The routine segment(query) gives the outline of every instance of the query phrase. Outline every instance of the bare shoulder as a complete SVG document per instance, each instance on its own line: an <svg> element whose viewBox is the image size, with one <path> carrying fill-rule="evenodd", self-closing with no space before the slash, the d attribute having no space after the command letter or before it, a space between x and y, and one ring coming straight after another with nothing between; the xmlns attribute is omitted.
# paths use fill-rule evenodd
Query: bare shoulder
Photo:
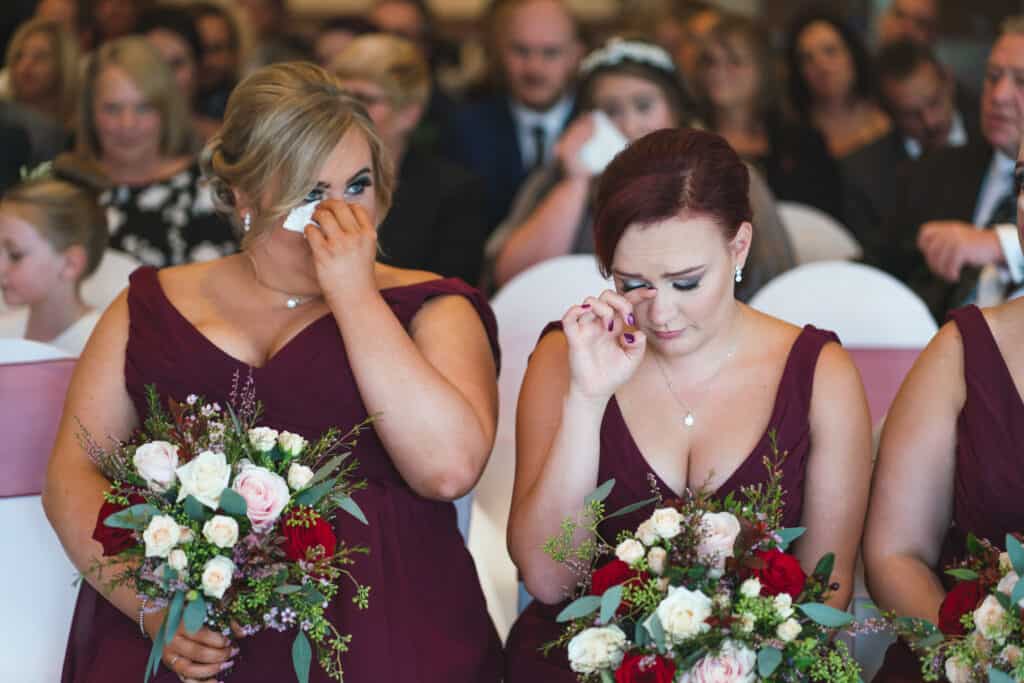
<svg viewBox="0 0 1024 683"><path fill-rule="evenodd" d="M414 285L426 282L443 279L440 275L429 271L405 269L378 263L375 267L377 282L380 290Z"/></svg>
<svg viewBox="0 0 1024 683"><path fill-rule="evenodd" d="M240 258L238 254L208 261L191 263L163 268L158 271L158 278L162 288L170 295L176 294L191 295L200 288L210 274L217 273L225 266Z"/></svg>

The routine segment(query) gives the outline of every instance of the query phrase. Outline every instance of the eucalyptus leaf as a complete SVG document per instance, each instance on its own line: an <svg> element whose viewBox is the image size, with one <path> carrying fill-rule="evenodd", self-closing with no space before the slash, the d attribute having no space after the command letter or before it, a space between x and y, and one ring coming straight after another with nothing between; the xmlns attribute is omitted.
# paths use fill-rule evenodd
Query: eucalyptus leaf
<svg viewBox="0 0 1024 683"><path fill-rule="evenodd" d="M1004 672L993 667L990 667L988 671L988 679L989 683L1016 683L1014 678Z"/></svg>
<svg viewBox="0 0 1024 683"><path fill-rule="evenodd" d="M606 625L612 621L621 602L624 588L622 584L609 587L601 597L600 614L600 622Z"/></svg>
<svg viewBox="0 0 1024 683"><path fill-rule="evenodd" d="M945 640L945 636L940 632L935 632L915 642L915 645L920 649L927 649L935 646L941 643Z"/></svg>
<svg viewBox="0 0 1024 683"><path fill-rule="evenodd" d="M331 458L315 472L313 476L307 484L307 487L314 486L332 474L334 471L343 461L345 459L343 455L338 455Z"/></svg>
<svg viewBox="0 0 1024 683"><path fill-rule="evenodd" d="M336 484L336 479L329 479L326 481L322 482L315 486L304 489L295 496L295 502L300 505L313 506L317 504Z"/></svg>
<svg viewBox="0 0 1024 683"><path fill-rule="evenodd" d="M978 575L975 571L964 568L954 568L945 570L945 573L961 581L968 581L977 579Z"/></svg>
<svg viewBox="0 0 1024 683"><path fill-rule="evenodd" d="M207 605L205 599L200 595L195 600L189 601L184 611L184 619L185 629L188 634L195 634L204 624L207 612Z"/></svg>
<svg viewBox="0 0 1024 683"><path fill-rule="evenodd" d="M651 631L652 638L657 646L660 653L664 654L666 650L666 635L663 627L657 614L655 613L648 619L647 628Z"/></svg>
<svg viewBox="0 0 1024 683"><path fill-rule="evenodd" d="M181 621L185 599L185 595L184 591L178 590L171 601L164 621L165 635L165 645L169 645L174 638L176 634Z"/></svg>
<svg viewBox="0 0 1024 683"><path fill-rule="evenodd" d="M153 640L153 644L149 656L144 674L143 683L149 681L151 677L155 676L161 662L161 658L164 647L165 631L164 625L166 624L166 618Z"/></svg>
<svg viewBox="0 0 1024 683"><path fill-rule="evenodd" d="M608 496L612 490L615 484L615 478L606 481L585 497L584 503L587 504L604 501Z"/></svg>
<svg viewBox="0 0 1024 683"><path fill-rule="evenodd" d="M615 678L611 671L604 669L600 670L600 675L602 683L615 683Z"/></svg>
<svg viewBox="0 0 1024 683"><path fill-rule="evenodd" d="M184 499L184 510L189 517L195 521L203 523L209 519L210 515L208 508L191 494Z"/></svg>
<svg viewBox="0 0 1024 683"><path fill-rule="evenodd" d="M158 509L149 504L136 504L110 515L104 520L104 524L109 527L138 530L144 530L148 525L152 517L160 513Z"/></svg>
<svg viewBox="0 0 1024 683"><path fill-rule="evenodd" d="M808 617L818 624L828 628L840 628L849 624L855 620L853 616L847 612L841 611L823 604L817 603L798 604L799 609Z"/></svg>
<svg viewBox="0 0 1024 683"><path fill-rule="evenodd" d="M229 488L224 488L221 493L219 503L219 508L229 515L236 517L245 517L247 513L247 504L244 498L234 490Z"/></svg>
<svg viewBox="0 0 1024 683"><path fill-rule="evenodd" d="M1019 576L1024 576L1024 548L1018 540L1010 534L1006 534L1006 549L1010 560L1014 570Z"/></svg>
<svg viewBox="0 0 1024 683"><path fill-rule="evenodd" d="M346 495L336 497L335 500L340 508L350 514L365 525L368 525L368 521L364 513L352 497Z"/></svg>
<svg viewBox="0 0 1024 683"><path fill-rule="evenodd" d="M1009 597L1005 594L997 591L994 595L1002 607L1008 612L1012 611L1012 604Z"/></svg>
<svg viewBox="0 0 1024 683"><path fill-rule="evenodd" d="M803 535L806 531L806 527L781 528L777 533L780 538L780 545L782 550L785 550L793 542Z"/></svg>
<svg viewBox="0 0 1024 683"><path fill-rule="evenodd" d="M605 520L611 519L629 514L657 501L658 497L654 497L628 505L604 517Z"/></svg>
<svg viewBox="0 0 1024 683"><path fill-rule="evenodd" d="M557 615L556 620L559 624L589 615L598 610L601 606L601 597L588 595L579 598L568 605Z"/></svg>
<svg viewBox="0 0 1024 683"><path fill-rule="evenodd" d="M301 586L289 584L285 584L287 585L282 585L275 588L275 592L286 595L293 594L298 592L302 590Z"/></svg>
<svg viewBox="0 0 1024 683"><path fill-rule="evenodd" d="M640 621L635 624L634 635L634 641L637 646L642 648L650 641L650 637L648 631Z"/></svg>
<svg viewBox="0 0 1024 683"><path fill-rule="evenodd" d="M1024 599L1024 580L1018 579L1011 593L1010 602L1015 605L1019 604L1022 599Z"/></svg>
<svg viewBox="0 0 1024 683"><path fill-rule="evenodd" d="M292 658L295 671L299 683L308 683L311 663L312 659L312 651L311 646L304 632L300 629L297 633L292 649Z"/></svg>
<svg viewBox="0 0 1024 683"><path fill-rule="evenodd" d="M312 605L319 605L326 601L326 597L315 588L314 588L312 583L304 585L304 592L308 602Z"/></svg>
<svg viewBox="0 0 1024 683"><path fill-rule="evenodd" d="M782 652L776 648L772 647L764 647L757 653L757 664L759 676L766 679L771 676L782 662Z"/></svg>
<svg viewBox="0 0 1024 683"><path fill-rule="evenodd" d="M982 545L977 538L972 532L969 532L966 539L966 547L970 555L975 556L981 554L984 549Z"/></svg>
<svg viewBox="0 0 1024 683"><path fill-rule="evenodd" d="M834 566L835 558L834 553L826 553L818 562L813 572L813 576L819 579L822 583L827 585L830 580Z"/></svg>
<svg viewBox="0 0 1024 683"><path fill-rule="evenodd" d="M692 668L696 663L706 655L708 651L707 648L699 648L699 649L691 653L681 661L680 669L685 670Z"/></svg>

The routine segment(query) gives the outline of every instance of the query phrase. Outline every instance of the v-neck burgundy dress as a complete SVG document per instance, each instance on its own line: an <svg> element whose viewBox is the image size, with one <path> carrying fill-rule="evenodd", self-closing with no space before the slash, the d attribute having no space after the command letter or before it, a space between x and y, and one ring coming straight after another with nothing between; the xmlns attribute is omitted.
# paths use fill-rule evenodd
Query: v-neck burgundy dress
<svg viewBox="0 0 1024 683"><path fill-rule="evenodd" d="M949 318L955 322L962 338L966 399L956 424L956 458L953 488L953 520L945 538L936 572L950 589L949 579L941 570L965 555L967 533L986 539L1004 550L1006 533L1024 531L1024 469L1020 452L1024 449L1024 404L992 333L980 309L974 305L951 311ZM880 683L894 683L923 681L919 662L905 643L899 642L889 647L883 666L873 680Z"/></svg>
<svg viewBox="0 0 1024 683"><path fill-rule="evenodd" d="M404 683L493 683L501 679L502 647L489 616L472 559L457 528L453 504L420 498L403 480L374 430L362 433L354 453L359 462L358 476L368 480L368 488L354 495L370 523L365 526L347 514L336 515L336 533L351 544L370 547L370 555L358 558L351 572L371 590L368 610L362 611L352 604L348 585L330 607L328 616L341 632L353 634L349 652L342 656L346 683L397 681ZM374 343L373 337L343 339L330 313L309 325L259 369L232 358L206 338L167 300L153 268L141 268L132 275L128 297L130 328L125 365L126 386L140 418L146 417L145 385L155 384L161 395L183 400L192 392L225 404L236 372L245 380L251 370L257 398L265 404L264 424L315 438L332 426L346 429L368 417L345 352L346 343ZM138 625L84 583L74 613L62 680L66 683L105 683L141 680L151 643L140 635ZM241 651L227 679L244 683L286 683L294 680L291 651L294 634L269 631L236 641ZM493 314L479 292L456 279L443 279L383 290L381 294L406 328L423 304L436 296L463 296L475 307L487 331L494 355L498 358L496 324ZM177 675L161 667L157 683L178 683ZM330 680L315 662L309 680L324 683Z"/></svg>
<svg viewBox="0 0 1024 683"><path fill-rule="evenodd" d="M800 526L804 475L810 446L809 414L815 369L820 352L826 343L839 340L835 334L807 325L801 332L791 347L778 388L772 413L763 435L754 449L717 491L716 496L722 497L767 479L762 457L771 453L769 435L774 429L780 452L789 451L782 467L785 502L784 523L787 527ZM540 651L541 646L558 638L564 626L554 620L565 604L545 605L535 600L522 613L513 626L506 644L506 683L575 683L578 677L570 670L565 649L552 650L546 658ZM614 478L617 482L606 502L607 510L615 510L651 496L649 478L653 477L663 498L677 497L646 461L629 431L615 397L608 403L600 428L599 483ZM652 513L649 507L604 523L598 528L603 538L614 539L621 530L633 530ZM556 328L550 325L545 332Z"/></svg>

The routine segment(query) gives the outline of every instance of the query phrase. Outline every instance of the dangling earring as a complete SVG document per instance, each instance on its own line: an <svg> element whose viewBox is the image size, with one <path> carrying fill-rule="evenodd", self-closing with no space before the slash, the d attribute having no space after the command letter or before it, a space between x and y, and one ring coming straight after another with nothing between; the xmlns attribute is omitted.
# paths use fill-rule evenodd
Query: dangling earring
<svg viewBox="0 0 1024 683"><path fill-rule="evenodd" d="M243 217L243 232L248 233L251 229L251 212L246 212Z"/></svg>
<svg viewBox="0 0 1024 683"><path fill-rule="evenodd" d="M743 278L742 270L742 266L736 266L735 269L734 279L736 283L741 283Z"/></svg>

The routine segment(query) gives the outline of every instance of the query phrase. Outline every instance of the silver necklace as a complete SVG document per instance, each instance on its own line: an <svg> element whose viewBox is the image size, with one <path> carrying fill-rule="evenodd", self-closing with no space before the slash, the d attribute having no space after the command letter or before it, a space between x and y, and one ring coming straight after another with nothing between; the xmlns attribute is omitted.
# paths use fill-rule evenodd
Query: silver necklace
<svg viewBox="0 0 1024 683"><path fill-rule="evenodd" d="M675 389L664 367L656 354L652 354L653 358L661 373L669 391L673 398L682 409L684 414L682 420L682 424L688 429L692 429L696 422L696 418L691 408L682 398ZM715 378L724 366L735 354L739 342L738 338L732 349L726 354L721 364L710 377L703 381L709 381Z"/></svg>
<svg viewBox="0 0 1024 683"><path fill-rule="evenodd" d="M298 295L289 293L269 285L260 277L258 266L251 254L247 253L246 254L253 268L254 276L257 282L265 288L277 293L285 296L285 306L289 309L294 309L308 302L318 299L322 295Z"/></svg>

